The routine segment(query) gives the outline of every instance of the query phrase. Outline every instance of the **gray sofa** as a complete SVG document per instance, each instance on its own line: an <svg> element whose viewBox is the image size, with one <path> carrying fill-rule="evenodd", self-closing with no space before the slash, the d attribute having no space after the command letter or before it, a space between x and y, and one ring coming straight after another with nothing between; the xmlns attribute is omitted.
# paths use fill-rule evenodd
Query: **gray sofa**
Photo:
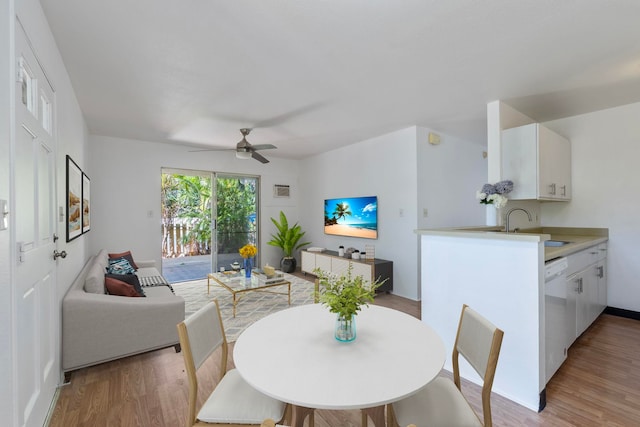
<svg viewBox="0 0 640 427"><path fill-rule="evenodd" d="M152 286L143 288L146 297L134 298L106 294L104 290L104 277L108 263L108 252L103 249L88 261L65 295L62 305L62 366L65 374L77 369L148 351L173 346L180 351L176 325L185 319L185 303L183 298L175 295L168 286ZM139 267L136 273L140 278L161 277L153 261L136 261Z"/></svg>

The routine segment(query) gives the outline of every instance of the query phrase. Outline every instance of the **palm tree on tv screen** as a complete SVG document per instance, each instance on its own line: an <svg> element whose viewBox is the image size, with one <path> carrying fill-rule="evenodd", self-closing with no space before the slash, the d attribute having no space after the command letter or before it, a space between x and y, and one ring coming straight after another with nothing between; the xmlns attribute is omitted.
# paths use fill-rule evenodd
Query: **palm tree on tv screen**
<svg viewBox="0 0 640 427"><path fill-rule="evenodd" d="M349 210L349 206L348 204L343 202L344 203L337 203L333 215L338 221L342 218L346 219L347 216L351 216L352 214L353 213Z"/></svg>

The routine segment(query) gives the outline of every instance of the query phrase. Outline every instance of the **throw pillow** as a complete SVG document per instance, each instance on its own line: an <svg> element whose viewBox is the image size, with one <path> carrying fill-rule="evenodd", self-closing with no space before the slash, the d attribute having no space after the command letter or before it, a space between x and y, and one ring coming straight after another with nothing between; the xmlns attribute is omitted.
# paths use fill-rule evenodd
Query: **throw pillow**
<svg viewBox="0 0 640 427"><path fill-rule="evenodd" d="M136 270L139 268L134 261L130 250L125 252L119 253L109 253L108 256L109 259L114 259L123 258L127 259L133 268Z"/></svg>
<svg viewBox="0 0 640 427"><path fill-rule="evenodd" d="M113 295L131 297L138 297L142 296L134 289L134 287L120 280L115 279L110 277L105 277L105 285L109 294Z"/></svg>
<svg viewBox="0 0 640 427"><path fill-rule="evenodd" d="M110 274L132 274L136 271L131 265L127 259L123 258L116 259L109 259L109 265L107 268L107 272Z"/></svg>
<svg viewBox="0 0 640 427"><path fill-rule="evenodd" d="M139 280L138 276L134 274L104 274L105 280L109 278L118 280L124 282L133 287L139 296L146 297Z"/></svg>

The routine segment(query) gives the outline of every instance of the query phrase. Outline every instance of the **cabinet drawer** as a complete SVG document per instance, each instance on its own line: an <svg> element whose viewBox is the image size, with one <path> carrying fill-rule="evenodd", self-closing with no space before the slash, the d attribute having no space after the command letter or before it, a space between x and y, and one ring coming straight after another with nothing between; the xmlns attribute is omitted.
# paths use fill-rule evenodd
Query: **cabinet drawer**
<svg viewBox="0 0 640 427"><path fill-rule="evenodd" d="M607 243L601 243L601 244L593 246L576 253L572 254L567 257L568 263L568 268L566 272L567 276L582 270L591 264L593 264L606 258L607 254Z"/></svg>
<svg viewBox="0 0 640 427"><path fill-rule="evenodd" d="M592 260L591 248L572 254L567 257L568 264L568 268L565 274L568 276L585 269L588 265L594 262L593 258Z"/></svg>

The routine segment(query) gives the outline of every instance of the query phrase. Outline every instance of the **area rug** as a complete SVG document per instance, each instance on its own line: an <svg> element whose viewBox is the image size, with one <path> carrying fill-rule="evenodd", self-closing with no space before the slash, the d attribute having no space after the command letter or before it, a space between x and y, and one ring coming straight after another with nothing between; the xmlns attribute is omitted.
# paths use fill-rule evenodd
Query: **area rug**
<svg viewBox="0 0 640 427"><path fill-rule="evenodd" d="M207 279L198 280L171 284L175 293L185 299L185 317L188 317L211 300L217 299L219 304L228 342L235 342L240 333L254 322L269 314L288 308L286 288L276 287L272 289L277 292L284 292L286 295L278 295L262 292L250 292L242 294L236 308L236 318L233 317L233 301L231 293L212 282L209 295L207 295ZM300 305L313 303L314 297L314 283L310 281L285 273L285 279L291 282L291 307Z"/></svg>

